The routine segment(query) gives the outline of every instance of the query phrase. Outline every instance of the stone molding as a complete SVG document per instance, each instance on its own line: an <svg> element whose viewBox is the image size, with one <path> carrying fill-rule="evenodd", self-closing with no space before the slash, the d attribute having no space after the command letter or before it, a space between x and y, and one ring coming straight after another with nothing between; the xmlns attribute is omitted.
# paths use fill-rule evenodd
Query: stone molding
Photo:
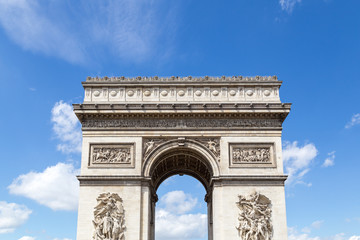
<svg viewBox="0 0 360 240"><path fill-rule="evenodd" d="M231 110L235 112L247 110L255 110L264 112L275 111L281 111L285 112L290 111L291 103L257 103L259 102L251 103L240 102L230 103L223 102L225 103L201 102L203 103L171 103L173 104L165 103L95 103L73 104L74 109L76 112L83 111L97 111L102 110L114 112L118 112L127 111L131 110L138 113L140 109L142 112L147 111L168 110L183 110L187 111L192 110L202 111L215 110Z"/></svg>
<svg viewBox="0 0 360 240"><path fill-rule="evenodd" d="M211 184L215 187L228 186L232 185L235 186L284 186L284 182L286 181L288 175L241 175L243 176L235 175L223 175L221 176L215 176L211 178ZM98 175L94 176L88 175L77 176L81 186L99 186L134 185L138 186L145 185L151 185L152 177L146 177L135 175L123 176L125 175Z"/></svg>

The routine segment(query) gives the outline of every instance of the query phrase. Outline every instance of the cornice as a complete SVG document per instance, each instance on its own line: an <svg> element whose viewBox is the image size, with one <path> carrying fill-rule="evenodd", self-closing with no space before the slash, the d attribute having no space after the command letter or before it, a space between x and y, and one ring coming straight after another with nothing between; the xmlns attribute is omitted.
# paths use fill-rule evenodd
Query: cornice
<svg viewBox="0 0 360 240"><path fill-rule="evenodd" d="M278 110L288 112L291 108L291 103L222 103L204 102L202 103L172 103L174 104L166 103L127 103L119 104L115 103L93 104L73 104L74 111L78 112L109 111L113 112L120 111L133 111L140 110L143 112L149 110L168 110L172 111L179 110L191 111L198 110L212 111L217 110L227 110L242 111L246 110L255 111L259 111L263 110L268 112L271 111L276 111Z"/></svg>
<svg viewBox="0 0 360 240"><path fill-rule="evenodd" d="M250 186L255 185L278 186L283 186L287 178L287 175L235 175L223 175L219 176L215 176L211 177L210 184L214 186L233 185L241 185ZM90 185L117 185L126 183L128 185L142 185L146 184L150 186L152 179L146 177L135 175L129 176L111 175L113 176L103 175L82 175L77 177L81 186Z"/></svg>

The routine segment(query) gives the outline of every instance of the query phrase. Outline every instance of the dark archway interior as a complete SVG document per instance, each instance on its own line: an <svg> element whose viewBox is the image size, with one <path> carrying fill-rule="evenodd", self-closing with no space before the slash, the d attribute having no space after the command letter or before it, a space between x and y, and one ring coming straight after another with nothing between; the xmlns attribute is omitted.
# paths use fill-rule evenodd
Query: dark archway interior
<svg viewBox="0 0 360 240"><path fill-rule="evenodd" d="M186 174L191 176L199 180L204 186L207 192L209 193L210 187L210 182L213 175L213 172L211 167L205 158L200 154L195 151L188 148L182 148L181 147L174 149L170 150L162 154L153 165L150 171L151 176L153 185L155 192L159 186L164 180L173 175L178 174Z"/></svg>

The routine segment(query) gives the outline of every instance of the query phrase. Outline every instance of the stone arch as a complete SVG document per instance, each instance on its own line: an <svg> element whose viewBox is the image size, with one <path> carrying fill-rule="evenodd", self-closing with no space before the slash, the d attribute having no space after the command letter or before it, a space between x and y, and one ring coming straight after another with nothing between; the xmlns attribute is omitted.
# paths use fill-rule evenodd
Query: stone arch
<svg viewBox="0 0 360 240"><path fill-rule="evenodd" d="M164 180L169 177L176 174L187 174L199 180L205 188L207 192L209 192L212 178L219 176L219 167L217 157L207 148L196 140L179 138L177 139L167 141L154 148L144 159L143 176L151 179L152 184L155 191Z"/></svg>

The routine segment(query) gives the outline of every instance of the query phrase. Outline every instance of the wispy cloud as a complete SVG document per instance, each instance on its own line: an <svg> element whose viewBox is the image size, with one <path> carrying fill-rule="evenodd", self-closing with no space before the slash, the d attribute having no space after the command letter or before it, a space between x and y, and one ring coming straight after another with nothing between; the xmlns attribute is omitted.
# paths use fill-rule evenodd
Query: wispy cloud
<svg viewBox="0 0 360 240"><path fill-rule="evenodd" d="M206 237L207 225L207 215L205 214L197 213L193 214L188 212L193 210L197 203L197 199L192 197L190 194L186 194L182 191L173 191L167 193L161 198L159 202L159 206L156 210L156 221L155 230L157 239L163 240L168 239L176 240L197 239Z"/></svg>
<svg viewBox="0 0 360 240"><path fill-rule="evenodd" d="M335 163L335 151L331 151L333 152L328 153L328 157L325 159L323 164L321 165L324 167L329 167L334 165Z"/></svg>
<svg viewBox="0 0 360 240"><path fill-rule="evenodd" d="M311 236L311 230L314 229L319 228L323 223L323 221L316 221L311 224L311 226L303 228L301 231L298 231L296 227L288 227L288 240L360 240L360 236L354 235L350 237L347 237L345 233L340 233L330 236L323 237L315 236L316 237Z"/></svg>
<svg viewBox="0 0 360 240"><path fill-rule="evenodd" d="M318 151L314 144L310 143L299 147L297 141L291 142L285 142L283 148L283 159L286 173L289 175L287 182L288 185L299 183L304 183L302 179L306 173L310 171L310 166L313 161L317 155ZM311 183L306 185L311 186Z"/></svg>
<svg viewBox="0 0 360 240"><path fill-rule="evenodd" d="M16 178L8 188L10 193L13 194L23 196L31 199L54 210L76 210L78 202L78 194L79 188L76 176L79 172L72 164L58 163L57 165L46 168L43 172L30 172Z"/></svg>
<svg viewBox="0 0 360 240"><path fill-rule="evenodd" d="M58 139L62 142L57 145L57 149L64 153L81 152L82 138L79 121L74 113L71 105L62 101L58 101L60 102L56 102L51 112L52 116L51 115L51 120L53 123L53 130L55 134L57 139Z"/></svg>
<svg viewBox="0 0 360 240"><path fill-rule="evenodd" d="M279 0L280 5L282 9L283 10L289 13L291 13L293 10L296 4L300 3L303 0Z"/></svg>
<svg viewBox="0 0 360 240"><path fill-rule="evenodd" d="M360 124L360 113L356 113L358 114L354 114L349 122L346 124L345 128L349 129L350 128L356 125Z"/></svg>
<svg viewBox="0 0 360 240"><path fill-rule="evenodd" d="M34 240L37 238L29 236L28 236L24 236L19 239L20 240Z"/></svg>
<svg viewBox="0 0 360 240"><path fill-rule="evenodd" d="M14 203L9 203L2 201L0 201L0 234L3 233L9 233L15 231L15 229L26 222L30 215L32 211L25 206Z"/></svg>
<svg viewBox="0 0 360 240"><path fill-rule="evenodd" d="M73 36L75 35L62 27L60 23L63 19L52 19L47 14L46 3L44 7L37 1L15 0L0 0L0 25L2 25L8 35L13 41L24 49L43 53L47 55L59 57L73 63L83 63L85 60L85 51L77 38Z"/></svg>
<svg viewBox="0 0 360 240"><path fill-rule="evenodd" d="M35 0L31 1L21 0L0 0L0 24L11 39L24 49L63 59L71 63L82 64L98 61L102 58L102 52L108 52L113 53L114 57L118 57L129 62L139 62L164 53L164 48L172 46L167 42L173 38L173 31L176 27L175 15L176 9L174 4L162 6L160 1L148 1L144 0L134 1L121 0L97 1L91 1L83 0L76 3L66 4L66 1L56 0L45 3Z"/></svg>

